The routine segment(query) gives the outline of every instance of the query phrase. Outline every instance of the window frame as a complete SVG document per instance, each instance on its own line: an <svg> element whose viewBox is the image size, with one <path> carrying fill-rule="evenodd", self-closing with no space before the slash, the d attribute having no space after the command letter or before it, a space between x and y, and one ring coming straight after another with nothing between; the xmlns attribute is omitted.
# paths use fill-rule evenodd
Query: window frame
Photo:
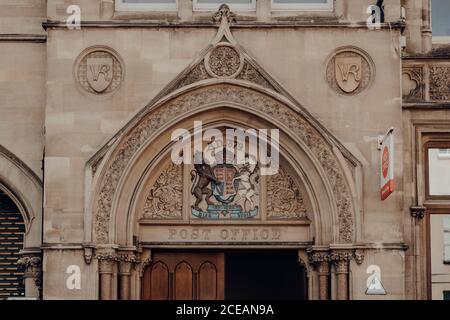
<svg viewBox="0 0 450 320"><path fill-rule="evenodd" d="M445 36L437 36L433 35L432 27L433 25L433 4L432 6L433 1L431 0L430 3L430 8L429 12L430 18L430 25L432 33L432 44L450 44L450 34Z"/></svg>
<svg viewBox="0 0 450 320"><path fill-rule="evenodd" d="M225 0L223 2L219 3L199 3L198 0L193 0L193 11L216 11L219 9L220 5L224 3L228 5L231 11L246 12L251 12L256 11L256 0L251 0L251 4L236 4L228 3L227 4Z"/></svg>
<svg viewBox="0 0 450 320"><path fill-rule="evenodd" d="M175 3L166 4L164 3L124 3L124 0L115 0L115 11L124 12L150 11L167 11L178 12L178 0L175 0Z"/></svg>
<svg viewBox="0 0 450 320"><path fill-rule="evenodd" d="M450 195L431 195L430 192L429 166L429 149L449 149L450 147L450 141L434 141L432 140L425 143L425 150L424 154L425 158L425 169L425 199L433 201L434 200L444 200L446 201L450 200Z"/></svg>
<svg viewBox="0 0 450 320"><path fill-rule="evenodd" d="M334 1L332 0L327 0L327 3L323 4L317 3L276 3L275 0L271 0L271 11L317 11L330 12L334 10Z"/></svg>

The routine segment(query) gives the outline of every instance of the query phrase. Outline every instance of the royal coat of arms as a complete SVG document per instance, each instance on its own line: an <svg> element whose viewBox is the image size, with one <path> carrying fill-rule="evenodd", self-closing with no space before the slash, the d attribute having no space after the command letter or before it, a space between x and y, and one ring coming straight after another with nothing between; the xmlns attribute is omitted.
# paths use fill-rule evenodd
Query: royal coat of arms
<svg viewBox="0 0 450 320"><path fill-rule="evenodd" d="M259 180L258 167L257 163L252 164L251 162L239 165L226 163L211 165L204 163L194 165L194 170L191 171L191 179L193 183L191 193L196 198L192 205L191 210L192 215L198 218L218 220L219 219L247 219L257 217L259 213Z"/></svg>

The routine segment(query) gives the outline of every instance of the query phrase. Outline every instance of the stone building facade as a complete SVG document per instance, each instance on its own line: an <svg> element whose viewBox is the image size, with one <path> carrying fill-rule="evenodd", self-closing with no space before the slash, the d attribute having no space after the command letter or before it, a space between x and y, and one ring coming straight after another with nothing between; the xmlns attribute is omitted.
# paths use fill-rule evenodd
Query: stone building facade
<svg viewBox="0 0 450 320"><path fill-rule="evenodd" d="M321 299L441 299L449 295L450 227L450 191L444 186L448 167L445 154L450 148L450 52L444 36L435 37L432 30L431 1L408 0L232 1L226 5L206 0L150 1L92 0L1 0L0 11L0 297L26 297L44 299L193 299L236 298L235 284L241 271L268 265L272 268L261 277L263 284L286 273L296 290L286 298ZM178 128L192 133L200 120L204 128L223 132L231 128L279 130L279 171L272 175L260 175L261 166L217 166L178 164L171 162L172 134ZM393 155L394 191L386 200L380 200L381 158L378 139L392 128L394 137ZM379 279L384 292L372 295L368 287ZM443 167L436 172L431 165L436 151ZM242 254L264 263L244 265ZM234 262L239 272L230 270Z"/></svg>

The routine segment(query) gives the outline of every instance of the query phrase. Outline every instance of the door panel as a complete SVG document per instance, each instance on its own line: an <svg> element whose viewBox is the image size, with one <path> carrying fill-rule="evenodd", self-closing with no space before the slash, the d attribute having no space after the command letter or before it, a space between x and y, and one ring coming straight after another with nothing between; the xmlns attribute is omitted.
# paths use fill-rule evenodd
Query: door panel
<svg viewBox="0 0 450 320"><path fill-rule="evenodd" d="M213 264L208 261L201 265L199 272L199 300L213 300L217 299L217 269L214 264Z"/></svg>
<svg viewBox="0 0 450 320"><path fill-rule="evenodd" d="M210 300L219 299L224 299L224 253L189 253L167 252L155 252L153 256L153 263L145 271L143 281L143 290L142 297L146 300L191 300L206 299Z"/></svg>
<svg viewBox="0 0 450 320"><path fill-rule="evenodd" d="M193 300L193 274L191 266L186 262L183 261L176 266L175 271L174 294L174 300Z"/></svg>
<svg viewBox="0 0 450 320"><path fill-rule="evenodd" d="M151 267L150 284L150 298L158 300L165 300L169 298L169 272L167 266L162 262L157 262Z"/></svg>

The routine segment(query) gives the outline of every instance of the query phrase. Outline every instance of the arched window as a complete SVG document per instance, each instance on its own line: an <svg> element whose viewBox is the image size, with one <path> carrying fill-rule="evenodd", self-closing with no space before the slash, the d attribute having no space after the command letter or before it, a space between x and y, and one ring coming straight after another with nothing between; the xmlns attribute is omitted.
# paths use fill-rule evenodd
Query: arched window
<svg viewBox="0 0 450 320"><path fill-rule="evenodd" d="M25 292L23 277L23 273L19 268L17 262L19 258L19 252L23 247L25 228L25 226L22 215L16 204L14 202L4 191L0 189L0 299L5 299L9 297L17 297L24 296Z"/></svg>

